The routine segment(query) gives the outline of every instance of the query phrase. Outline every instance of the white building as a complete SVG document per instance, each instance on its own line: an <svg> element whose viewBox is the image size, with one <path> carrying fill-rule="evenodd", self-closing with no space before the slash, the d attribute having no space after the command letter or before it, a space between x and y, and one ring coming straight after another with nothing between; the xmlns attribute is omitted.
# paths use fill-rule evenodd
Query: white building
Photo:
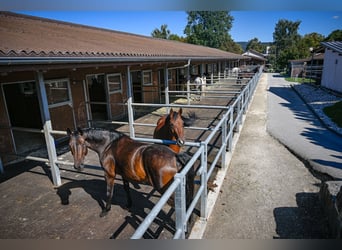
<svg viewBox="0 0 342 250"><path fill-rule="evenodd" d="M329 89L342 93L342 41L337 41L333 42L324 42L320 43L325 47L324 61L322 77L321 85Z"/></svg>

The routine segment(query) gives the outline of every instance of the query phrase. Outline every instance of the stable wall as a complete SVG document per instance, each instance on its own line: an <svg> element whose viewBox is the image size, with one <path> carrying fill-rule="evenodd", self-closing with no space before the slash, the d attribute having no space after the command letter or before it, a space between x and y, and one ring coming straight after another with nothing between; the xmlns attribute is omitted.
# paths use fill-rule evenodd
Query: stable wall
<svg viewBox="0 0 342 250"><path fill-rule="evenodd" d="M322 86L335 91L342 93L342 55L329 49L326 49L324 57L324 61L322 79L321 84Z"/></svg>

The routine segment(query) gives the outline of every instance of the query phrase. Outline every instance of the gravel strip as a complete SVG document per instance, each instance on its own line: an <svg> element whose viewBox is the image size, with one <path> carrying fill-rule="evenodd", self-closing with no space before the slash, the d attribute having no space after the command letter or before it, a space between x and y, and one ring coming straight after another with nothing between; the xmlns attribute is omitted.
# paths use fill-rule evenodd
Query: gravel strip
<svg viewBox="0 0 342 250"><path fill-rule="evenodd" d="M323 107L330 106L342 100L342 97L334 94L322 88L308 84L300 84L294 83L293 87L318 116L321 120L327 127L341 135L342 135L342 128L338 127L323 111Z"/></svg>

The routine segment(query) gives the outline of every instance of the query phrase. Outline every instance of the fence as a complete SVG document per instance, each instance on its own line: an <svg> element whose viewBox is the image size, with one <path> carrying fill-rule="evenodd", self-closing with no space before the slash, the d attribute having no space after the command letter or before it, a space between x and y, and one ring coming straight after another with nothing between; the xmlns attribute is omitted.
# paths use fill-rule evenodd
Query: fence
<svg viewBox="0 0 342 250"><path fill-rule="evenodd" d="M221 158L221 167L227 167L226 153L232 150L232 143L234 134L238 129L242 122L243 115L246 111L262 71L262 67L259 72L254 75L252 79L248 82L246 86L237 97L233 104L227 107L211 106L211 108L226 109L225 113L220 121L210 133L206 140L199 143L186 143L186 145L198 147L196 152L181 172L175 175L175 180L151 211L132 236L131 239L138 239L142 237L151 224L173 193L175 193L176 232L173 239L184 239L188 221L197 203L200 202L200 219L203 220L207 219L207 183L212 174L215 167ZM186 198L185 196L186 174L198 159L201 161L200 166L197 170L197 175L200 176L200 186L194 195L192 203L186 211L185 205ZM207 167L208 145L216 134L221 134L222 143L212 163ZM168 105L172 107L177 105Z"/></svg>
<svg viewBox="0 0 342 250"><path fill-rule="evenodd" d="M262 66L259 71L246 83L241 91L229 91L205 87L200 92L192 91L190 81L187 82L187 90L181 91L170 91L166 88L165 92L166 104L139 103L127 102L129 121L125 123L119 122L112 123L129 124L130 135L133 139L147 142L162 143L174 143L176 142L155 139L139 138L135 136L134 126L155 126L155 124L143 124L134 122L133 108L141 106L158 107L184 107L212 109L222 110L223 112L221 119L215 127L210 129L210 134L204 141L198 142L186 142L185 146L191 147L196 149L191 159L181 171L175 175L173 182L155 205L148 215L130 238L135 239L141 238L171 196L175 195L175 218L176 231L173 237L175 239L184 239L187 229L188 221L196 206L199 204L200 210L200 219L204 221L207 217L207 184L214 171L216 165L221 161L221 167L227 167L227 163L226 154L232 150L232 143L234 134L239 128L242 122L243 115L246 111L262 71ZM49 159L41 157L29 156L25 156L21 158L49 163L52 168L52 172L54 183L58 185L58 179L59 171L56 165L74 165L70 163L57 160L56 153L55 142L51 139L53 135L57 135L61 136L66 135L66 131L58 131L50 129L41 130L37 129L13 128L11 130L23 131L37 133L45 133L46 142L47 146L47 150L52 150L49 154ZM196 171L200 184L189 207L186 210L186 194L185 190L186 182L186 175L190 168L194 167L196 161L200 161L200 164ZM227 98L227 96L234 97L234 101L229 106L213 106L197 105L191 104L192 97L203 98ZM225 85L227 81L236 79L228 74L222 73L216 76L211 75L210 82L207 86L219 87ZM221 137L221 144L214 157L210 165L208 167L208 148L211 141L215 137ZM186 96L187 100L187 104L169 104L169 95L180 96ZM208 130L208 128L194 128L192 129Z"/></svg>

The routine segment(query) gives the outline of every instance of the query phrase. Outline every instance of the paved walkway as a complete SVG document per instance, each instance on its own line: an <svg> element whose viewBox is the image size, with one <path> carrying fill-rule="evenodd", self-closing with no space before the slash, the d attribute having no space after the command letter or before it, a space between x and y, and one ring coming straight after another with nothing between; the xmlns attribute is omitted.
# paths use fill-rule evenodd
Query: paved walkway
<svg viewBox="0 0 342 250"><path fill-rule="evenodd" d="M268 97L268 116L267 129L270 134L276 138L302 159L308 162L312 168L321 173L327 174L335 179L342 179L342 137L326 128L299 97L295 91L290 87L290 83L280 77L275 77L268 74L268 84L269 88Z"/></svg>
<svg viewBox="0 0 342 250"><path fill-rule="evenodd" d="M313 176L309 169L283 145L279 142L288 143L287 147L306 153L308 161L323 165L325 163L325 168L333 169L339 176L339 169L342 158L339 145L329 136L327 140L320 137L328 133L316 120L301 100L283 79L269 74L263 74L257 88L238 141L214 207L205 226L205 230L202 235L192 235L193 238L199 237L209 239L261 239L284 238L325 238L327 234L327 221L322 216L318 193L320 188L321 180ZM270 132L275 137L270 136Z"/></svg>

